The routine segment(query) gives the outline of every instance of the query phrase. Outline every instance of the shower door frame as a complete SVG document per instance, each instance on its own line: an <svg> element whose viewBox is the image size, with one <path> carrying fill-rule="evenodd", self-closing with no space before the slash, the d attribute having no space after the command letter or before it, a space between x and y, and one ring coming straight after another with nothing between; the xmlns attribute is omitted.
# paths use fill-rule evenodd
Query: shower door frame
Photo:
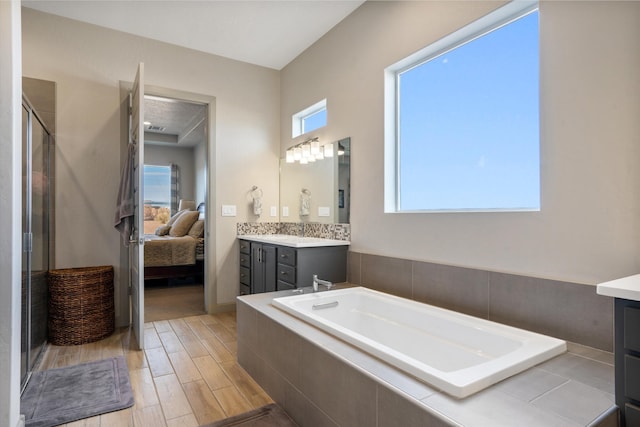
<svg viewBox="0 0 640 427"><path fill-rule="evenodd" d="M23 92L22 101L23 111L27 114L25 127L22 134L26 136L26 150L23 145L22 162L27 166L23 172L23 184L26 188L23 217L22 231L23 235L22 242L23 257L22 262L22 288L26 288L22 298L27 300L21 305L27 314L20 316L27 321L22 323L22 328L26 328L26 336L24 330L20 334L26 348L21 348L20 388L22 393L28 382L35 366L36 366L46 347L46 330L44 340L40 345L39 353L34 356L32 343L33 331L32 318L33 320L32 299L33 251L33 165L34 161L33 152L33 129L34 121L38 122L46 136L42 143L46 153L42 165L46 172L46 183L43 210L47 218L42 221L46 228L44 234L47 238L41 242L46 249L46 254L43 258L44 271L49 270L51 259L51 223L52 201L52 188L51 181L53 148L54 148L52 133ZM45 330L47 325L45 320L44 326Z"/></svg>

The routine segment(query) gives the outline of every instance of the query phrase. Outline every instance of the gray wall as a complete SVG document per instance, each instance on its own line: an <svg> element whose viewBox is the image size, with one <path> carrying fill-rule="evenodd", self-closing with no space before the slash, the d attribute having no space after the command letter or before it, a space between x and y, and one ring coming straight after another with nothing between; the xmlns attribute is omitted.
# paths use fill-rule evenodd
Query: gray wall
<svg viewBox="0 0 640 427"><path fill-rule="evenodd" d="M58 209L57 222L56 268L109 264L116 266L116 300L120 302L119 294L125 291L126 281L120 279L120 238L113 226L115 203L120 175L120 81L133 82L138 62L145 62L147 85L215 97L210 170L208 186L214 196L207 225L215 239L214 247L207 249L211 255L207 282L212 290L207 301L210 310L215 310L219 304L233 303L238 289L237 249L235 245L236 222L247 220L245 211L238 209L238 216L222 218L219 214L221 204L243 205L248 190L257 182L261 183L265 205L276 205L278 198L279 101L279 75L277 71L199 52L23 8L23 66L25 75L57 82L57 182L56 205ZM119 305L115 312L121 320L128 313Z"/></svg>
<svg viewBox="0 0 640 427"><path fill-rule="evenodd" d="M384 144L383 75L384 68L499 7L503 2L368 1L281 71L281 153L291 145L291 114L319 99L327 98L328 126L317 133L323 142L350 136L353 143L351 216L352 230L352 249L362 253L454 265L588 284L637 273L640 269L640 101L640 2L584 1L545 1L540 3L541 121L541 212L508 213L385 214L383 210Z"/></svg>

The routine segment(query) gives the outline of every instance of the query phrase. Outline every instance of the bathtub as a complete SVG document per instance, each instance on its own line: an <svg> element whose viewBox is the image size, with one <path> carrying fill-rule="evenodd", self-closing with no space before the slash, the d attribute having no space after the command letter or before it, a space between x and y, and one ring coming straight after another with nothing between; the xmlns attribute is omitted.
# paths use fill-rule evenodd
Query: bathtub
<svg viewBox="0 0 640 427"><path fill-rule="evenodd" d="M421 303L361 287L275 298L271 301L274 306L319 328L369 353L454 397L463 398L566 351L565 341Z"/></svg>

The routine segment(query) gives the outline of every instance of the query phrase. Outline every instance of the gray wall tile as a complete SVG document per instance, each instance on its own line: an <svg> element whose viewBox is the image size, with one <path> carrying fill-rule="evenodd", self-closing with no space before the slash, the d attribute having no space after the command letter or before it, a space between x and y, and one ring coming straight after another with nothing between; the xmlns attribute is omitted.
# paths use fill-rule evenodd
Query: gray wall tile
<svg viewBox="0 0 640 427"><path fill-rule="evenodd" d="M338 425L326 414L319 409L294 387L287 387L285 400L283 407L285 410L294 420L300 427L338 427Z"/></svg>
<svg viewBox="0 0 640 427"><path fill-rule="evenodd" d="M608 351L613 350L613 304L611 298L598 296L594 287L586 285L500 273L490 272L490 294L489 318L495 321L553 336Z"/></svg>
<svg viewBox="0 0 640 427"><path fill-rule="evenodd" d="M614 384L613 366L593 360L567 353L564 354L538 365L538 368L566 378L578 381L605 392L613 395L615 393Z"/></svg>
<svg viewBox="0 0 640 427"><path fill-rule="evenodd" d="M569 381L532 402L535 406L579 423L582 425L586 425L608 409L614 404L614 399L613 395L608 394L574 381Z"/></svg>
<svg viewBox="0 0 640 427"><path fill-rule="evenodd" d="M251 348L256 341L256 311L245 303L238 300L236 305L237 333L238 341L244 340L246 344Z"/></svg>
<svg viewBox="0 0 640 427"><path fill-rule="evenodd" d="M360 253L348 251L347 277L347 281L353 284L361 284L361 260L362 256Z"/></svg>
<svg viewBox="0 0 640 427"><path fill-rule="evenodd" d="M443 421L434 415L430 414L426 409L404 398L395 391L391 391L385 387L378 385L377 408L377 414L378 422L377 427L398 427L419 426L440 427L451 426L451 424Z"/></svg>
<svg viewBox="0 0 640 427"><path fill-rule="evenodd" d="M423 262L413 262L413 298L418 301L445 308L482 318L488 318L489 285L489 275L487 271Z"/></svg>
<svg viewBox="0 0 640 427"><path fill-rule="evenodd" d="M412 289L412 261L375 255L362 254L361 269L361 284L370 288L406 298L412 298L413 294Z"/></svg>
<svg viewBox="0 0 640 427"><path fill-rule="evenodd" d="M300 391L321 410L342 426L375 426L376 418L376 383L371 379L315 345L303 340L301 351L301 360L305 361L300 373L301 386Z"/></svg>
<svg viewBox="0 0 640 427"><path fill-rule="evenodd" d="M270 318L261 313L257 313L256 342L261 351L262 356L269 365L285 378L295 385L299 385L300 358L301 338Z"/></svg>

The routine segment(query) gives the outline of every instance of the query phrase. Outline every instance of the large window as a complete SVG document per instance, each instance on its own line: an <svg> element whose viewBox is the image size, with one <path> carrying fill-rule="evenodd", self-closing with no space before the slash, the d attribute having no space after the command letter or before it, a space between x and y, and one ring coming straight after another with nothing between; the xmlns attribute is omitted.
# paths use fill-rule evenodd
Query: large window
<svg viewBox="0 0 640 427"><path fill-rule="evenodd" d="M326 99L325 99L297 113L292 116L292 136L293 138L320 128L326 126L327 122L327 108Z"/></svg>
<svg viewBox="0 0 640 427"><path fill-rule="evenodd" d="M513 2L506 6L426 48L422 51L389 68L386 75L386 123L393 131L386 133L385 172L385 210L389 212L408 211L445 211L538 210L540 206L539 105L539 67L538 12L534 3Z"/></svg>
<svg viewBox="0 0 640 427"><path fill-rule="evenodd" d="M158 227L166 223L170 219L171 199L171 166L163 166L149 165L145 164L143 172L144 198L144 234L153 234Z"/></svg>

